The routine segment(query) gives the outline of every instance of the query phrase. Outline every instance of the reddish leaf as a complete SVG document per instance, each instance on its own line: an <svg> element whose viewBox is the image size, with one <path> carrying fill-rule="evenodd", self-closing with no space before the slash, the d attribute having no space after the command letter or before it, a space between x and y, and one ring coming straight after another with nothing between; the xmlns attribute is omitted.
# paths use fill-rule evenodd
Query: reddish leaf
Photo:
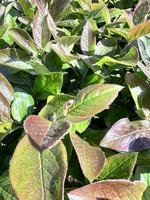
<svg viewBox="0 0 150 200"><path fill-rule="evenodd" d="M31 116L30 116L25 120L24 125L25 132L26 132L33 143L34 144L43 149L44 148L50 148L54 145L58 143L60 140L67 132L70 126L70 123L66 121L57 121L53 123L42 117L34 115Z"/></svg>
<svg viewBox="0 0 150 200"><path fill-rule="evenodd" d="M9 102L9 103L13 100L14 96L14 91L11 85L5 77L0 73L0 92L4 95L2 96L6 96L5 97Z"/></svg>
<svg viewBox="0 0 150 200"><path fill-rule="evenodd" d="M150 122L145 120L141 121L138 121L130 122L128 118L123 118L115 123L108 132L102 140L100 144L101 146L112 149L118 151L122 151L126 152L131 151L141 151L145 149L150 148Z"/></svg>
<svg viewBox="0 0 150 200"><path fill-rule="evenodd" d="M0 91L0 118L10 118L10 107L9 103L5 97L5 95L4 97Z"/></svg>
<svg viewBox="0 0 150 200"><path fill-rule="evenodd" d="M75 134L71 134L71 140L77 154L80 164L80 165L85 176L85 178L86 176L91 183L98 175L99 175L101 171L104 166L105 162L105 156L103 152L100 148L92 146L87 142L83 140L78 136Z"/></svg>
<svg viewBox="0 0 150 200"><path fill-rule="evenodd" d="M97 182L78 189L72 191L68 193L68 196L70 200L141 200L143 192L145 191L146 187L146 185L142 182L138 181L132 182L125 180L121 179L123 180L112 180Z"/></svg>

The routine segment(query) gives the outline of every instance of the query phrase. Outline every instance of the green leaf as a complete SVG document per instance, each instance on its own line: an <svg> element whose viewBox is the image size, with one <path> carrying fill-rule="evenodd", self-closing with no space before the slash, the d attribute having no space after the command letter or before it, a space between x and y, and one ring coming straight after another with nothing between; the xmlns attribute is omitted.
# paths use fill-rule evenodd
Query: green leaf
<svg viewBox="0 0 150 200"><path fill-rule="evenodd" d="M29 62L30 61L30 57L29 54L18 49L12 49L6 48L8 49L4 49L0 50L0 64L5 65L11 68L27 71L33 71L33 68Z"/></svg>
<svg viewBox="0 0 150 200"><path fill-rule="evenodd" d="M71 140L74 147L80 163L81 168L83 172L83 173L87 179L91 182L99 175L104 166L105 162L105 156L102 150L98 147L91 146L89 143L83 140L77 135L73 133L72 135L71 133Z"/></svg>
<svg viewBox="0 0 150 200"><path fill-rule="evenodd" d="M147 66L150 62L150 34L145 35L147 36L143 36L139 38L138 38L137 42L138 40L138 45L140 54L142 59Z"/></svg>
<svg viewBox="0 0 150 200"><path fill-rule="evenodd" d="M90 55L94 53L96 45L96 39L95 34L91 25L90 21L87 21L83 29L83 32L82 32L80 44L82 52L85 54L86 54Z"/></svg>
<svg viewBox="0 0 150 200"><path fill-rule="evenodd" d="M74 101L74 103L70 108L67 114L67 119L74 123L76 123L89 119L95 115L96 114L103 111L104 110L109 108L109 106L115 99L118 95L119 91L121 91L123 87L113 84L93 84L95 85L91 85L81 90L77 95Z"/></svg>
<svg viewBox="0 0 150 200"><path fill-rule="evenodd" d="M76 131L80 133L84 132L88 127L90 125L91 121L92 120L87 120L77 123L72 123L72 125L70 129L69 130L70 133L75 133Z"/></svg>
<svg viewBox="0 0 150 200"><path fill-rule="evenodd" d="M134 180L141 180L141 181L146 183L148 186L146 190L143 195L142 200L147 200L149 199L150 191L150 171L149 173L150 169L150 166L148 165L140 165L142 166L137 166L134 177L133 176Z"/></svg>
<svg viewBox="0 0 150 200"><path fill-rule="evenodd" d="M17 125L16 125L11 121L0 121L0 141L1 141L8 135L18 128Z"/></svg>
<svg viewBox="0 0 150 200"><path fill-rule="evenodd" d="M30 114L31 110L34 105L34 100L31 95L28 94L24 92L16 92L14 98L14 100L11 106L11 112L13 119L17 121L18 122L22 122L25 117L27 117L28 114Z"/></svg>
<svg viewBox="0 0 150 200"><path fill-rule="evenodd" d="M37 78L35 80L33 88L33 93L36 98L41 99L45 99L50 95L55 95L60 94L62 86L63 80L63 74L59 72L52 72L50 73L45 75L41 75L37 76Z"/></svg>
<svg viewBox="0 0 150 200"><path fill-rule="evenodd" d="M112 58L108 56L106 56L102 57L99 61L94 64L95 66L97 65L101 67L105 64L109 66L113 66L111 65L115 64L113 65L118 64L129 66L133 66L137 65L138 61L139 61L139 57L137 48L136 47L132 47L125 55L117 59Z"/></svg>
<svg viewBox="0 0 150 200"><path fill-rule="evenodd" d="M146 188L146 184L143 184L145 183L139 181L131 182L127 180L109 180L107 181L103 181L94 183L83 187L72 191L68 193L68 196L70 200L84 199L89 200L98 200L98 198L101 199L109 199L128 200L126 199L135 200L141 200L143 193L144 192Z"/></svg>
<svg viewBox="0 0 150 200"><path fill-rule="evenodd" d="M16 196L11 186L10 179L9 181L9 176L5 174L3 174L0 178L0 199L5 200L17 200Z"/></svg>
<svg viewBox="0 0 150 200"><path fill-rule="evenodd" d="M4 95L2 96L6 96L5 97L9 102L9 103L13 100L14 96L14 92L13 88L6 78L0 73L0 92Z"/></svg>
<svg viewBox="0 0 150 200"><path fill-rule="evenodd" d="M147 82L143 79L139 77L132 73L127 73L125 77L126 82L128 85L132 96L134 100L136 106L137 112L141 118L148 119L150 118L150 105L149 101L150 93L150 85L146 83Z"/></svg>
<svg viewBox="0 0 150 200"><path fill-rule="evenodd" d="M65 116L65 102L68 102L69 100L74 98L73 96L64 94L60 94L60 95L53 96L49 96L48 99L48 101L46 105L44 106L40 112L40 116L44 116L47 119L51 121L53 121L53 120L61 118Z"/></svg>
<svg viewBox="0 0 150 200"><path fill-rule="evenodd" d="M54 2L53 0L52 6L51 4L50 10L52 14L52 16L53 16L55 20L59 18L63 10L67 5L70 1L71 0L55 0Z"/></svg>
<svg viewBox="0 0 150 200"><path fill-rule="evenodd" d="M121 154L116 154L107 158L106 161L106 163L103 169L97 179L97 180L114 179L130 179L131 176L137 160L138 153L123 153Z"/></svg>
<svg viewBox="0 0 150 200"><path fill-rule="evenodd" d="M10 167L9 171L11 183L15 191L18 198L19 199L34 200L44 199L53 200L58 200L63 199L64 193L64 180L66 175L67 165L67 154L64 146L61 142L56 146L51 149L47 149L43 151L39 151L31 145L27 136L24 136L18 144L16 148L12 159L10 163Z"/></svg>
<svg viewBox="0 0 150 200"><path fill-rule="evenodd" d="M25 14L26 16L27 14L27 16L32 18L34 15L34 10L32 6L32 5L29 0L19 0L19 2Z"/></svg>
<svg viewBox="0 0 150 200"><path fill-rule="evenodd" d="M36 46L33 40L29 34L22 29L14 28L9 30L9 34L18 45L23 49L28 52L34 54L32 55L37 55L38 53L37 47Z"/></svg>

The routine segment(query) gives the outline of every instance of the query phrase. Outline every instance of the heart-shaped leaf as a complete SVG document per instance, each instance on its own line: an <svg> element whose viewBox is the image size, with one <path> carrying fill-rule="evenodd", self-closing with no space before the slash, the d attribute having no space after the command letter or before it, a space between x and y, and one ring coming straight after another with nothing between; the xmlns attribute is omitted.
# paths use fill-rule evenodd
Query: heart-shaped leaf
<svg viewBox="0 0 150 200"><path fill-rule="evenodd" d="M99 175L104 166L105 162L105 156L102 150L98 147L91 146L89 143L83 140L77 135L73 133L72 135L71 133L71 140L74 147L80 163L81 168L86 178L91 182Z"/></svg>
<svg viewBox="0 0 150 200"><path fill-rule="evenodd" d="M143 193L146 188L146 184L145 184L142 182L138 181L132 182L125 180L110 180L106 181L103 181L94 183L78 189L72 191L68 193L68 196L70 200L79 200L77 199L84 200L103 200L101 199L108 200L141 200L142 196Z"/></svg>
<svg viewBox="0 0 150 200"><path fill-rule="evenodd" d="M13 100L14 96L14 91L11 85L5 77L0 73L0 92L4 95L2 96L6 96L5 97L9 102L9 103Z"/></svg>
<svg viewBox="0 0 150 200"><path fill-rule="evenodd" d="M125 179L129 179L131 176L137 160L138 153L133 153L129 152L131 153L122 153L113 155L107 158L106 161L105 165L103 169L97 179L97 180L114 179L120 179L118 178Z"/></svg>
<svg viewBox="0 0 150 200"><path fill-rule="evenodd" d="M57 121L53 123L42 117L37 115L31 115L33 116L29 116L24 122L24 127L25 131L28 135L31 140L31 142L41 148L41 149L46 148L52 148L52 146L57 144L64 136L67 132L70 127L70 123L68 121L60 120L62 121Z"/></svg>
<svg viewBox="0 0 150 200"><path fill-rule="evenodd" d="M64 180L66 175L67 165L67 155L66 150L64 146L61 142L57 145L51 149L47 149L41 152L32 146L29 141L27 136L24 136L17 146L10 164L9 174L11 183L16 194L18 199L35 200L42 200L46 199L51 200L63 200L64 192Z"/></svg>
<svg viewBox="0 0 150 200"><path fill-rule="evenodd" d="M112 84L93 84L81 90L77 95L74 101L74 104L70 108L66 117L66 118L72 122L76 123L89 119L95 115L96 114L103 111L104 110L109 108L109 106L115 99L118 95L119 91L121 91L123 87L118 85Z"/></svg>
<svg viewBox="0 0 150 200"><path fill-rule="evenodd" d="M107 133L102 140L100 144L102 146L108 148L113 149L117 151L122 151L126 152L131 151L141 151L145 149L150 148L150 122L145 120L141 121L138 121L130 122L128 118L123 118L115 123Z"/></svg>

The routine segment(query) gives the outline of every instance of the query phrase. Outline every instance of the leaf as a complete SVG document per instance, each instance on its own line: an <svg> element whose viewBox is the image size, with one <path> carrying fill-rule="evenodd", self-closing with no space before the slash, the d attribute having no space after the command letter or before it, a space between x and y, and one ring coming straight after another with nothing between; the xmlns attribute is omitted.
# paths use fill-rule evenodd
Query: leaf
<svg viewBox="0 0 150 200"><path fill-rule="evenodd" d="M54 122L53 123L44 118L37 115L32 115L28 117L27 117L25 121L24 122L24 127L25 131L28 135L31 140L32 144L34 145L34 144L41 149L50 148L58 143L64 136L68 131L69 127L70 129L70 124L68 121L62 120Z"/></svg>
<svg viewBox="0 0 150 200"><path fill-rule="evenodd" d="M24 136L18 144L16 148L12 159L10 163L9 176L10 174L10 180L18 198L19 199L34 200L42 200L46 199L53 200L63 200L64 192L64 180L66 175L67 165L67 154L64 146L61 142L56 146L51 149L47 149L43 151L39 151L32 146L29 141L27 136Z"/></svg>
<svg viewBox="0 0 150 200"><path fill-rule="evenodd" d="M140 23L146 20L147 15L149 11L149 4L148 0L140 0L136 7L134 11L133 20L135 25Z"/></svg>
<svg viewBox="0 0 150 200"><path fill-rule="evenodd" d="M149 33L150 33L150 20L148 20L138 25L131 29L130 30L128 35L128 39L130 42L140 37Z"/></svg>
<svg viewBox="0 0 150 200"><path fill-rule="evenodd" d="M10 119L10 105L8 101L2 94L1 92L0 94L0 116L1 120L2 118L6 119L4 118L9 119Z"/></svg>
<svg viewBox="0 0 150 200"><path fill-rule="evenodd" d="M33 37L36 44L39 48L44 48L49 41L51 36L48 26L47 19L46 15L41 14L41 12L37 11L37 12L33 20L33 24L32 29Z"/></svg>
<svg viewBox="0 0 150 200"><path fill-rule="evenodd" d="M109 106L115 99L118 95L119 91L121 91L123 87L113 84L93 84L81 90L77 95L74 101L74 104L70 108L66 117L68 120L74 123L76 123L89 119L95 115L96 114L103 111L104 110L109 108Z"/></svg>
<svg viewBox="0 0 150 200"><path fill-rule="evenodd" d="M9 120L5 121L7 120L3 121L0 121L0 142L8 135L18 128L18 126L13 123L13 122Z"/></svg>
<svg viewBox="0 0 150 200"><path fill-rule="evenodd" d="M18 49L12 49L6 48L8 49L1 49L0 52L0 64L2 64L7 66L11 68L22 70L28 71L32 71L33 69L34 68L30 65L29 60L30 62L30 58L29 54L26 53Z"/></svg>
<svg viewBox="0 0 150 200"><path fill-rule="evenodd" d="M8 175L4 174L0 177L0 198L3 200L17 200L16 196L11 186L11 185Z"/></svg>
<svg viewBox="0 0 150 200"><path fill-rule="evenodd" d="M125 55L117 59L112 58L108 56L106 56L102 57L99 61L94 64L95 66L97 65L101 67L105 64L109 65L107 66L113 66L111 65L115 64L113 65L118 64L130 66L134 66L137 65L138 61L139 61L139 57L137 48L136 47L132 47Z"/></svg>
<svg viewBox="0 0 150 200"><path fill-rule="evenodd" d="M35 80L33 88L33 93L35 97L36 95L36 98L41 99L45 99L50 95L55 95L60 94L62 86L63 80L63 74L60 72L52 72L50 73L45 75L41 75L37 76L37 78Z"/></svg>
<svg viewBox="0 0 150 200"><path fill-rule="evenodd" d="M150 166L148 165L139 165L141 166L137 166L134 177L133 176L134 180L140 180L146 183L148 186L146 190L143 195L142 200L148 200L150 192L150 188L149 179L150 175L149 170L150 172Z"/></svg>
<svg viewBox="0 0 150 200"><path fill-rule="evenodd" d="M97 180L114 179L119 179L117 178L124 179L129 179L131 176L137 160L138 153L133 153L129 152L131 153L122 153L113 155L107 158L106 161L105 165L103 169L97 179Z"/></svg>
<svg viewBox="0 0 150 200"><path fill-rule="evenodd" d="M51 4L50 10L52 14L52 16L53 16L55 20L59 18L62 12L67 5L70 1L71 0L55 0L54 2L53 0L52 6Z"/></svg>
<svg viewBox="0 0 150 200"><path fill-rule="evenodd" d="M40 116L45 116L45 118L51 121L55 120L53 119L55 116L55 119L63 118L65 115L65 102L69 101L69 100L74 98L73 96L65 94L61 94L59 95L54 96L50 96L48 97L48 101L47 103L42 109L40 112Z"/></svg>
<svg viewBox="0 0 150 200"><path fill-rule="evenodd" d="M10 29L9 30L9 34L18 45L23 49L28 52L34 54L32 55L37 55L38 53L37 47L36 46L33 40L29 34L22 29L14 28Z"/></svg>
<svg viewBox="0 0 150 200"><path fill-rule="evenodd" d="M138 38L137 42L138 40L138 45L140 54L142 59L146 65L149 65L150 61L150 34L148 34L146 35L139 38Z"/></svg>
<svg viewBox="0 0 150 200"><path fill-rule="evenodd" d="M47 17L47 24L50 32L54 38L56 41L58 36L57 29L56 25L51 15L49 14L51 13L48 13L46 19Z"/></svg>
<svg viewBox="0 0 150 200"><path fill-rule="evenodd" d="M128 118L123 118L116 122L107 133L102 140L100 144L101 146L112 149L118 151L129 152L133 151L136 152L141 151L150 147L150 138L149 134L150 128L150 122L145 120L141 121L138 121L130 122Z"/></svg>
<svg viewBox="0 0 150 200"><path fill-rule="evenodd" d="M136 106L137 112L139 115L141 117L145 119L149 119L150 115L150 105L149 101L150 93L150 85L146 83L147 82L143 79L139 77L132 73L127 73L125 77L126 82L128 85L133 98Z"/></svg>
<svg viewBox="0 0 150 200"><path fill-rule="evenodd" d="M90 21L87 21L83 29L83 32L82 32L80 44L82 52L87 55L90 55L94 53L96 45L96 39L95 34L91 25Z"/></svg>
<svg viewBox="0 0 150 200"><path fill-rule="evenodd" d="M22 122L23 119L29 114L31 109L34 105L34 100L31 95L28 94L24 92L16 92L15 95L14 100L11 106L11 112L13 119L17 121L18 122Z"/></svg>
<svg viewBox="0 0 150 200"><path fill-rule="evenodd" d="M3 95L9 102L9 103L13 100L14 96L14 92L13 88L6 78L0 73L0 91Z"/></svg>
<svg viewBox="0 0 150 200"><path fill-rule="evenodd" d="M70 129L69 130L70 133L75 133L76 131L80 133L84 132L88 127L90 125L91 121L92 120L87 120L77 123L72 123L72 125Z"/></svg>
<svg viewBox="0 0 150 200"><path fill-rule="evenodd" d="M80 163L81 168L82 168L83 173L87 179L91 182L99 175L104 166L105 162L105 155L102 150L98 147L91 146L90 144L82 139L77 135L73 133L71 136L70 135L73 146L74 147Z"/></svg>
<svg viewBox="0 0 150 200"><path fill-rule="evenodd" d="M110 180L106 181L103 181L94 183L83 187L72 191L68 193L68 196L70 200L78 200L78 199L82 200L86 199L87 200L96 200L101 199L110 200L136 200L141 200L142 196L143 193L146 188L146 185L142 182L138 181L132 182L125 180Z"/></svg>
<svg viewBox="0 0 150 200"><path fill-rule="evenodd" d="M103 39L98 42L96 47L95 49L95 53L93 53L97 56L113 56L117 48L117 44L115 39L111 38L112 39L107 38L105 39Z"/></svg>
<svg viewBox="0 0 150 200"><path fill-rule="evenodd" d="M31 17L31 19L34 15L34 10L32 6L32 5L29 0L19 0L19 2L26 16Z"/></svg>

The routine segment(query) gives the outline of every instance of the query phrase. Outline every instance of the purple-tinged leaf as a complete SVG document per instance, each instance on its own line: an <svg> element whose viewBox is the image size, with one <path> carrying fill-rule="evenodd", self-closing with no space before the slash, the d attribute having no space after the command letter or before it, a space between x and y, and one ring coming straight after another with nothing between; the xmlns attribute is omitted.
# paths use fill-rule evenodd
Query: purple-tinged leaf
<svg viewBox="0 0 150 200"><path fill-rule="evenodd" d="M105 162L105 156L102 150L98 147L91 146L90 144L82 139L77 135L73 133L71 135L71 140L74 147L80 163L81 168L83 172L83 173L87 179L91 182L99 175L104 166Z"/></svg>
<svg viewBox="0 0 150 200"><path fill-rule="evenodd" d="M128 118L123 118L115 123L107 133L102 140L100 144L103 147L109 148L120 152L136 152L141 151L145 149L150 148L150 122L145 120L141 121L138 121L130 122Z"/></svg>
<svg viewBox="0 0 150 200"><path fill-rule="evenodd" d="M13 99L14 97L14 92L13 88L6 78L0 73L0 91L3 95L8 101L10 104Z"/></svg>
<svg viewBox="0 0 150 200"><path fill-rule="evenodd" d="M64 200L64 183L66 175L67 169L67 153L65 147L62 142L61 142L51 149L48 149L41 151L38 150L31 145L27 136L24 136L20 141L17 146L14 153L12 160L11 158L9 173L11 184L15 191L16 195L19 200L46 200Z"/></svg>
<svg viewBox="0 0 150 200"><path fill-rule="evenodd" d="M136 25L146 20L148 13L150 9L149 2L149 0L140 0L136 7L134 11L133 20L135 25Z"/></svg>
<svg viewBox="0 0 150 200"><path fill-rule="evenodd" d="M6 96L2 96L4 95L0 92L0 119L1 119L5 118L3 119L8 118L9 120L10 116L10 105L8 101L5 97Z"/></svg>
<svg viewBox="0 0 150 200"><path fill-rule="evenodd" d="M67 121L62 120L62 121L51 122L44 118L40 116L32 115L33 116L29 116L24 122L24 127L25 131L31 140L31 142L41 149L50 148L58 143L64 136L67 132L70 127L70 123Z"/></svg>
<svg viewBox="0 0 150 200"><path fill-rule="evenodd" d="M94 31L91 25L90 21L87 21L83 29L82 36L81 34L81 39L80 43L81 49L83 53L88 55L88 54L90 55L94 53L96 45L96 39Z"/></svg>
<svg viewBox="0 0 150 200"><path fill-rule="evenodd" d="M123 180L112 180L97 182L83 187L72 191L68 193L68 196L70 200L136 200L141 200L143 193L144 192L146 188L146 184L142 182L138 181L133 182L122 179Z"/></svg>

